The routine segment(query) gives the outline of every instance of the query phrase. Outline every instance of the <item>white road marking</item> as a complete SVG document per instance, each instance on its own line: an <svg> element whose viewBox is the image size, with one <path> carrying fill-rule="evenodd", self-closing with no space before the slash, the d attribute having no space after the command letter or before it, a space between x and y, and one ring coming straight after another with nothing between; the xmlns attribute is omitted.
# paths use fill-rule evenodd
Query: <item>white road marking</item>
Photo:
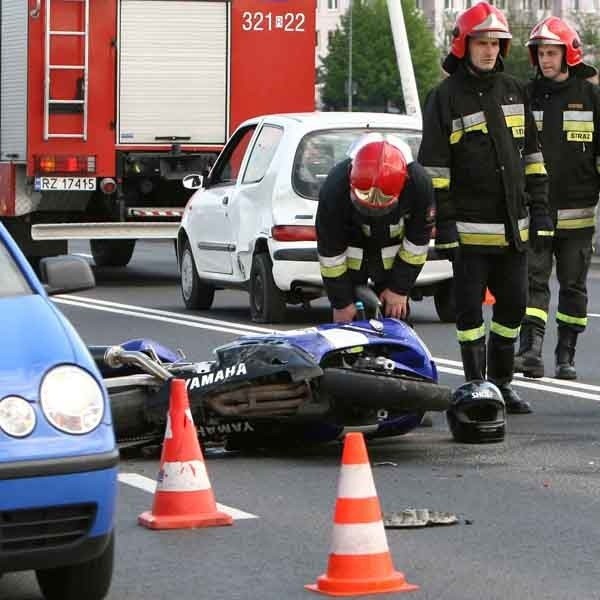
<svg viewBox="0 0 600 600"><path fill-rule="evenodd" d="M119 473L118 478L120 482L153 494L155 493L156 485L155 481L145 476L135 473ZM226 513L233 517L236 520L260 518L256 515L245 512L238 509L217 503L218 510Z"/></svg>
<svg viewBox="0 0 600 600"><path fill-rule="evenodd" d="M88 259L93 260L93 256L91 254L83 253L72 253L72 255L77 256L79 256Z"/></svg>
<svg viewBox="0 0 600 600"><path fill-rule="evenodd" d="M201 317L184 313L173 312L150 308L141 306L124 304L82 296L70 295L57 295L52 298L57 299L66 299L115 308L120 308L126 310L133 310L161 316L177 318L184 318L189 321L198 322L220 326L225 326L257 333L271 333L275 330L258 326L213 319L205 317Z"/></svg>
<svg viewBox="0 0 600 600"><path fill-rule="evenodd" d="M582 383L574 381L562 380L546 377L533 379L527 378L520 374L515 374L515 378L526 382L545 383L553 385L596 392L600 392L600 386ZM446 365L451 367L454 366L460 368L462 374L462 363L459 361L440 358L434 358L437 365Z"/></svg>
<svg viewBox="0 0 600 600"><path fill-rule="evenodd" d="M533 389L548 392L565 396L569 396L577 398L583 398L595 401L600 403L600 394L593 394L571 389L560 388L534 383L530 380L524 380L516 379L511 382L513 386ZM438 371L445 373L462 376L464 375L462 369L438 366ZM598 386L588 386L592 388L600 389Z"/></svg>
<svg viewBox="0 0 600 600"><path fill-rule="evenodd" d="M58 299L54 299L57 303L81 307L98 311L131 316L190 327L227 333L241 335L247 335L251 332L230 327L220 327L213 325L195 322L184 319L170 318L158 315L142 312L129 310L117 309L107 306L93 305L85 302L73 301L62 298Z"/></svg>
<svg viewBox="0 0 600 600"><path fill-rule="evenodd" d="M588 317L600 318L600 314L594 313L588 313Z"/></svg>
<svg viewBox="0 0 600 600"><path fill-rule="evenodd" d="M225 321L154 309L71 295L57 295L52 298L55 302L99 311L138 317L190 327L240 335L279 333L287 333L282 329L274 329L252 326ZM539 390L563 395L600 401L600 386L576 382L563 381L550 378L542 378L534 381L517 374L513 382L515 386ZM432 357L438 366L438 371L449 374L463 376L462 362L440 357ZM586 392L599 392L597 394Z"/></svg>

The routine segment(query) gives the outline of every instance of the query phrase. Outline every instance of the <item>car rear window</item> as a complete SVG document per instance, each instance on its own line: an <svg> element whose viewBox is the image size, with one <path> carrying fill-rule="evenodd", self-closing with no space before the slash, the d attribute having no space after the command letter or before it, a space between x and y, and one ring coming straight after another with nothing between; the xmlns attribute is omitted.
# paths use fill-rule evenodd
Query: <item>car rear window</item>
<svg viewBox="0 0 600 600"><path fill-rule="evenodd" d="M329 172L333 166L347 157L349 148L362 134L377 132L392 134L401 138L410 146L414 156L416 158L421 139L420 132L390 129L341 129L339 130L324 130L312 132L303 137L297 148L292 171L292 184L295 191L302 196L317 201L320 189Z"/></svg>
<svg viewBox="0 0 600 600"><path fill-rule="evenodd" d="M22 295L28 295L32 293L31 289L21 271L6 247L0 241L0 297L8 297Z"/></svg>

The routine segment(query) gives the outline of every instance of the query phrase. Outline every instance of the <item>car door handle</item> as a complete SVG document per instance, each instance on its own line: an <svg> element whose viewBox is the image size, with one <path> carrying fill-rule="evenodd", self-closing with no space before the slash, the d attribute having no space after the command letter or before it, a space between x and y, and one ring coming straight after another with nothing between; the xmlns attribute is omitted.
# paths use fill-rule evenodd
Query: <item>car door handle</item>
<svg viewBox="0 0 600 600"><path fill-rule="evenodd" d="M222 199L222 204L224 205L228 205L229 200L228 196L224 196Z"/></svg>

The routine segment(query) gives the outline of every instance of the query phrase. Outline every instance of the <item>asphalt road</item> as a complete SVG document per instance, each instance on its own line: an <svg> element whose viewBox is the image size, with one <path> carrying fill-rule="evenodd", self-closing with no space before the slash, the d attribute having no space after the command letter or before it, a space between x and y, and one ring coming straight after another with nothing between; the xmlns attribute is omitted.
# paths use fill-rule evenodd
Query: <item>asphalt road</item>
<svg viewBox="0 0 600 600"><path fill-rule="evenodd" d="M434 425L401 438L369 444L369 451L380 502L385 513L411 507L450 511L460 516L459 525L423 529L386 531L395 566L406 574L407 580L422 586L412 597L425 600L493 600L497 599L600 600L600 360L600 267L597 263L590 274L590 323L577 348L578 381L565 386L552 381L516 380L517 389L534 403L534 415L509 417L506 442L483 446L453 444L442 414L434 415ZM110 599L287 599L311 597L303 588L326 569L340 457L339 444L298 451L245 455L207 451L208 470L218 502L258 517L237 519L232 527L176 532L151 532L136 526L136 516L151 506L152 494L132 485L121 483L117 524L117 561ZM198 314L183 309L171 244L140 244L128 269L96 270L98 287L58 302L88 343L109 344L136 337L151 337L184 350L193 360L209 359L213 348L234 338L250 324L245 293L218 291L213 310ZM442 382L456 387L460 382L459 353L453 325L438 323L431 300L413 304L414 326L439 363ZM33 574L7 574L0 581L0 599L36 600L40 597ZM149 484L157 476L158 460L133 456L122 459L120 472L148 477L131 481ZM323 301L309 311L291 308L286 326L295 328L329 320L329 311ZM551 370L555 334L550 330L545 348L546 366ZM197 321L197 317L208 317L218 322ZM84 245L73 249L86 253Z"/></svg>

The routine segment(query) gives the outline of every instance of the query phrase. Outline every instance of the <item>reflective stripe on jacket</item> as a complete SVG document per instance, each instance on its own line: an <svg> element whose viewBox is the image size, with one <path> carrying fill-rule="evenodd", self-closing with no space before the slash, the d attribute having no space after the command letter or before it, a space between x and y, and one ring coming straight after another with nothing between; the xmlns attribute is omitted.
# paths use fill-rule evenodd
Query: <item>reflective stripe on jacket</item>
<svg viewBox="0 0 600 600"><path fill-rule="evenodd" d="M426 260L430 236L434 218L434 198L431 180L421 165L415 162L408 165L408 180L397 205L391 213L378 217L366 217L357 211L350 200L349 176L350 158L335 166L329 174L321 189L316 219L317 243L321 272L327 294L334 308L342 308L355 301L353 289L354 285L366 282L369 277L380 287L386 287L397 293L408 294Z"/></svg>
<svg viewBox="0 0 600 600"><path fill-rule="evenodd" d="M528 239L528 222L529 210L535 214L547 214L547 175L534 121L523 86L515 79L499 71L483 78L472 75L463 64L454 73L433 90L427 100L423 118L424 128L419 160L432 178L436 199L438 224L456 221L461 246L485 251L494 251L511 245L520 250L524 250Z"/></svg>
<svg viewBox="0 0 600 600"><path fill-rule="evenodd" d="M573 75L563 82L556 82L540 77L529 83L528 89L550 179L549 192L550 211L556 225L556 234L560 236L589 235L589 229L594 227L594 210L600 190L600 92L596 86Z"/></svg>

